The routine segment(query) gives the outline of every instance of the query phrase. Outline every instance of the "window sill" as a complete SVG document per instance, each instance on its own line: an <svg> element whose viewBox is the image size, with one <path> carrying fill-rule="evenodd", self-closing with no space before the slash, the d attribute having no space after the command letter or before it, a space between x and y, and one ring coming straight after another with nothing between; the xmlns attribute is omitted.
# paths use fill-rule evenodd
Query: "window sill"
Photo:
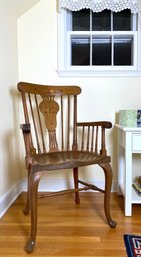
<svg viewBox="0 0 141 257"><path fill-rule="evenodd" d="M120 71L100 71L88 70L90 71L86 70L57 70L58 75L61 77L102 77L100 76L109 77L141 77L141 71L126 71L128 70Z"/></svg>

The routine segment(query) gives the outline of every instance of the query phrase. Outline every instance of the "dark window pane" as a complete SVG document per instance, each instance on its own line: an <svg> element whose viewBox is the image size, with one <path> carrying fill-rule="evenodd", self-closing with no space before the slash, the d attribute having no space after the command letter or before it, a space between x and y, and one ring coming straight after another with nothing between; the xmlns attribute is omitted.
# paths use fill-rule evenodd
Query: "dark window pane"
<svg viewBox="0 0 141 257"><path fill-rule="evenodd" d="M104 11L97 13L93 13L92 16L92 30L95 31L110 31L111 29L111 11L107 10L104 10Z"/></svg>
<svg viewBox="0 0 141 257"><path fill-rule="evenodd" d="M90 10L88 9L83 9L80 11L72 12L72 30L75 31L89 31L90 29Z"/></svg>
<svg viewBox="0 0 141 257"><path fill-rule="evenodd" d="M94 38L93 37L92 54L92 65L111 65L111 38L109 37L102 38L98 37Z"/></svg>
<svg viewBox="0 0 141 257"><path fill-rule="evenodd" d="M133 37L125 37L123 38L119 37L115 37L114 42L114 65L125 65L123 66L129 65L129 66L133 65L133 51L132 53L133 45Z"/></svg>
<svg viewBox="0 0 141 257"><path fill-rule="evenodd" d="M113 16L113 30L116 31L130 31L131 29L131 14L130 10L123 10L123 11L115 13L114 11Z"/></svg>
<svg viewBox="0 0 141 257"><path fill-rule="evenodd" d="M90 38L88 37L84 37L80 36L82 37L72 37L71 41L72 55L71 65L90 65Z"/></svg>

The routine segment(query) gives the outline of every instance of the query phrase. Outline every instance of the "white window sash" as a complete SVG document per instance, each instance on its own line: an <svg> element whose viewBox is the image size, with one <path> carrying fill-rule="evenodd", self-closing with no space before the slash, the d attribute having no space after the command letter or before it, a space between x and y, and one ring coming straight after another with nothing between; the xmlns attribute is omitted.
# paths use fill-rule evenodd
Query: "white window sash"
<svg viewBox="0 0 141 257"><path fill-rule="evenodd" d="M137 32L133 33L134 29L134 25L133 27L133 31L127 33L135 34L134 35L134 46L133 44L134 49L138 49L134 54L133 66L108 67L104 66L105 67L99 66L101 67L91 66L86 66L82 67L78 66L71 66L70 40L70 34L78 34L78 32L72 31L71 30L68 20L70 21L70 18L68 19L69 10L68 12L67 10L62 8L61 12L58 12L58 58L57 73L61 76L65 77L76 76L76 77L81 76L89 76L87 77L99 76L103 75L108 76L141 76L141 58L139 58L140 55L141 57L141 49L140 45L141 39L141 22L138 23L138 28ZM140 22L141 20L141 13L139 13L138 15ZM91 32L85 31L84 34L94 33L92 32ZM112 35L112 32L108 31L109 35L111 33ZM124 34L126 32L121 32L121 34L123 33ZM68 25L66 29L66 24ZM82 30L81 33L83 34ZM105 35L105 32L101 32L104 33ZM98 31L95 32L98 33ZM137 55L138 52L138 56Z"/></svg>
<svg viewBox="0 0 141 257"><path fill-rule="evenodd" d="M70 54L67 59L67 69L70 70L74 70L79 69L83 71L85 69L98 70L102 70L104 66L105 70L132 70L132 71L137 69L137 58L136 54L134 54L133 58L133 65L129 66L124 66L120 65L120 66L113 65L113 51L112 54L112 65L102 66L103 65L98 66L94 65L80 66L82 65L74 66L76 65L71 65L71 50L70 52L71 46L71 36L82 36L82 35L90 38L93 36L103 36L101 35L112 37L110 38L117 36L123 36L127 37L129 36L133 36L134 40L133 39L134 43L133 48L137 48L137 32L135 31L126 32L124 31L107 31L109 32L104 31L88 32L84 32L68 31L67 36L67 40L68 44L67 45L67 52ZM112 49L114 45L112 38ZM136 53L136 51L133 52ZM91 58L91 55L90 56Z"/></svg>

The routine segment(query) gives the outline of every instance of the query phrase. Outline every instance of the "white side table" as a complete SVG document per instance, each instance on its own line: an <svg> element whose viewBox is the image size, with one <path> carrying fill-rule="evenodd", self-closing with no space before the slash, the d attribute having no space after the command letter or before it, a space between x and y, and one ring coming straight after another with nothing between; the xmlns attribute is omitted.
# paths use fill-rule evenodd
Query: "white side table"
<svg viewBox="0 0 141 257"><path fill-rule="evenodd" d="M141 204L141 196L138 196L134 189L132 187L132 182L133 184L132 177L132 154L135 153L141 153L141 127L124 127L120 125L115 125L118 129L118 194L123 194L125 198L125 216L131 216L132 214L132 203Z"/></svg>

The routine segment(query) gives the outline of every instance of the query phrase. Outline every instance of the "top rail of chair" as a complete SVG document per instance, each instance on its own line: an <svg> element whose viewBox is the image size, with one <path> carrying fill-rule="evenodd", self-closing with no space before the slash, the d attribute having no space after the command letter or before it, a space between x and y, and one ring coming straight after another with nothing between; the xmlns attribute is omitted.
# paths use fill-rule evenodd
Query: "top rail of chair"
<svg viewBox="0 0 141 257"><path fill-rule="evenodd" d="M65 85L62 86L58 85L46 85L36 84L25 82L19 82L17 86L18 90L22 93L42 94L53 95L77 95L81 93L81 88L79 86Z"/></svg>

